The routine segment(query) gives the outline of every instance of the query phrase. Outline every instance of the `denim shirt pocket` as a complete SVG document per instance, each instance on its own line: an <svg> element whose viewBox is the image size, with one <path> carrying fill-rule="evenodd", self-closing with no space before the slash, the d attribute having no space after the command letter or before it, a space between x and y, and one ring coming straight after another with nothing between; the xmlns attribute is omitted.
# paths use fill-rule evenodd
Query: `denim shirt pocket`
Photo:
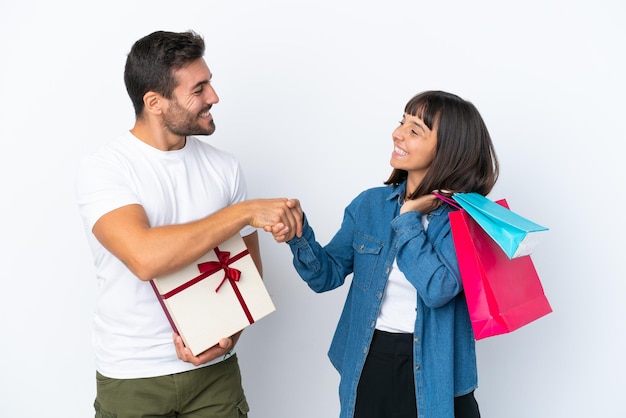
<svg viewBox="0 0 626 418"><path fill-rule="evenodd" d="M353 236L354 264L354 270L353 281L354 285L363 290L368 290L372 282L384 243L359 232L355 232Z"/></svg>

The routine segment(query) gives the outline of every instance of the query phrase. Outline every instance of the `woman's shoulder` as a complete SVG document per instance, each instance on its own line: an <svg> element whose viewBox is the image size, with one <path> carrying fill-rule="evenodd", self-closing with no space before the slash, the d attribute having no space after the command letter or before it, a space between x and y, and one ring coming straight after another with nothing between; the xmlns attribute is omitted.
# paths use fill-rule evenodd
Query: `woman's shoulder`
<svg viewBox="0 0 626 418"><path fill-rule="evenodd" d="M386 201L389 200L395 199L397 192L395 189L396 186L376 186L364 190L357 195L351 202L351 206L364 206L362 205L371 206L379 206Z"/></svg>
<svg viewBox="0 0 626 418"><path fill-rule="evenodd" d="M388 197L392 195L394 191L397 186L389 185L384 185L380 186L377 186L366 189L359 193L355 199L364 198L370 198L374 196L379 196Z"/></svg>

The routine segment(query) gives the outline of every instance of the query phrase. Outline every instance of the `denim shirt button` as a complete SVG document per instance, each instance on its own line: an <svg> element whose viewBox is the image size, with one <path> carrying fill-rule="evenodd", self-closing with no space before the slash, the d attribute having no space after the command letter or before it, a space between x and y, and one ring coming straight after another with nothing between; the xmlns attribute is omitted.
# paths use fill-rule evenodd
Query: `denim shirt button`
<svg viewBox="0 0 626 418"><path fill-rule="evenodd" d="M382 299L383 295L380 291L378 294L377 292L377 297L378 299Z"/></svg>
<svg viewBox="0 0 626 418"><path fill-rule="evenodd" d="M370 325L370 327L373 327L371 328L375 327L375 321L372 321Z"/></svg>
<svg viewBox="0 0 626 418"><path fill-rule="evenodd" d="M419 338L417 337L415 337L414 340L415 343L419 342Z"/></svg>
<svg viewBox="0 0 626 418"><path fill-rule="evenodd" d="M415 367L416 370L419 370L420 368L419 364L418 366L417 364Z"/></svg>

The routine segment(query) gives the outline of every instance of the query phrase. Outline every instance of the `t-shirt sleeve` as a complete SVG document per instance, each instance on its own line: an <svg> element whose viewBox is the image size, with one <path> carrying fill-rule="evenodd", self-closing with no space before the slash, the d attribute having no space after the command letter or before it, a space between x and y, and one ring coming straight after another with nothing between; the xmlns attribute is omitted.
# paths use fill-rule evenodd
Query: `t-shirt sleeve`
<svg viewBox="0 0 626 418"><path fill-rule="evenodd" d="M235 168L234 182L233 193L233 199L232 204L241 202L247 200L247 188L243 171L241 165L237 161ZM240 235L244 237L251 234L257 229L247 224L243 229L240 230Z"/></svg>
<svg viewBox="0 0 626 418"><path fill-rule="evenodd" d="M96 222L105 214L123 206L140 203L138 196L128 181L125 181L123 170L112 162L106 161L95 156L90 156L80 162L76 175L76 196L78 208L84 227L91 231Z"/></svg>

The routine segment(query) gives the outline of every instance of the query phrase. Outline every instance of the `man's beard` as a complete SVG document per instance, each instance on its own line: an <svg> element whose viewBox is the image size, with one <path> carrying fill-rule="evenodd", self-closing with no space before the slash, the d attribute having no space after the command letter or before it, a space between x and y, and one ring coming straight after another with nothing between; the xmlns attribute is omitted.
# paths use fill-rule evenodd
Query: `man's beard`
<svg viewBox="0 0 626 418"><path fill-rule="evenodd" d="M209 122L208 127L203 127L198 123L199 116L198 114L194 115L179 105L177 101L173 100L164 116L163 123L165 128L172 133L180 136L203 135L211 135L215 130L215 125L212 118ZM204 108L200 113L206 112L207 108Z"/></svg>

